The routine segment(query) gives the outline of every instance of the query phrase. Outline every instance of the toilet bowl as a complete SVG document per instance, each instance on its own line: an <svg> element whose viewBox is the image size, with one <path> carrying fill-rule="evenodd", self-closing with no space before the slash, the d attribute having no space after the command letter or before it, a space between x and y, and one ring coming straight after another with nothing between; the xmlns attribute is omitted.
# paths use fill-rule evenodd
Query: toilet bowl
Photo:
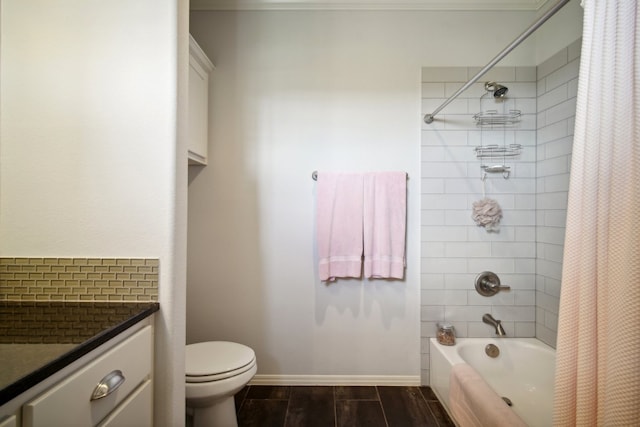
<svg viewBox="0 0 640 427"><path fill-rule="evenodd" d="M186 345L185 363L186 373L186 405L193 413L193 427L237 427L237 421L235 408L234 395L248 383L258 370L254 351L245 345L224 341L210 341Z"/></svg>

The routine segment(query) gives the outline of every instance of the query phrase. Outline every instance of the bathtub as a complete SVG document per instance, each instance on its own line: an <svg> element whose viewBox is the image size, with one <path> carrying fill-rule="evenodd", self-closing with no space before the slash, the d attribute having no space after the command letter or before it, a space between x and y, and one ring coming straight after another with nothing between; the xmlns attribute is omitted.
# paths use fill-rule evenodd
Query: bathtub
<svg viewBox="0 0 640 427"><path fill-rule="evenodd" d="M535 338L458 338L455 346L444 346L438 343L434 337L430 339L430 382L431 387L445 407L450 413L449 392L449 378L452 365L466 363L472 366L484 379L498 395L509 398L513 404L512 409L531 427L552 426L553 394L555 366L555 350ZM489 344L495 344L500 351L499 357L493 358L486 355L485 348Z"/></svg>

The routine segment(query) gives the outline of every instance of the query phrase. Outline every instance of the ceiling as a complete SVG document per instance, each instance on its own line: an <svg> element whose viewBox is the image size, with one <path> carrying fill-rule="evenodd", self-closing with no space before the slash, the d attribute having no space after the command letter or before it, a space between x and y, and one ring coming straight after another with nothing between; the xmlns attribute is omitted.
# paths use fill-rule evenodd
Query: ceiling
<svg viewBox="0 0 640 427"><path fill-rule="evenodd" d="M515 11L536 11L546 4L549 0L190 0L190 10L492 10Z"/></svg>

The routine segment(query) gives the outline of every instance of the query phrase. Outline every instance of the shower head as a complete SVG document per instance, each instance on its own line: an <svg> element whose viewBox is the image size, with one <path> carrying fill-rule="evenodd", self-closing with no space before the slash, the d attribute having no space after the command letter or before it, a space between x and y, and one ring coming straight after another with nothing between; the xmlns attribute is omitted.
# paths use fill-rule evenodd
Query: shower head
<svg viewBox="0 0 640 427"><path fill-rule="evenodd" d="M503 98L506 94L508 92L508 88L507 87L491 81L492 82L486 82L484 87L486 91L493 92L494 99L495 98Z"/></svg>

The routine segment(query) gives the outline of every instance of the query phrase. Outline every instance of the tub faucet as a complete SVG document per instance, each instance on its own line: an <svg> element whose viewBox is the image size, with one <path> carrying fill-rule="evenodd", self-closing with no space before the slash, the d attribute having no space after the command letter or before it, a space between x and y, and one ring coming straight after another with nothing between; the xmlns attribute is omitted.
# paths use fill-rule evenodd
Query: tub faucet
<svg viewBox="0 0 640 427"><path fill-rule="evenodd" d="M506 336L506 334L501 324L501 321L499 320L494 319L491 314L487 313L483 315L482 320L485 323L491 325L495 328L495 333L500 337Z"/></svg>

